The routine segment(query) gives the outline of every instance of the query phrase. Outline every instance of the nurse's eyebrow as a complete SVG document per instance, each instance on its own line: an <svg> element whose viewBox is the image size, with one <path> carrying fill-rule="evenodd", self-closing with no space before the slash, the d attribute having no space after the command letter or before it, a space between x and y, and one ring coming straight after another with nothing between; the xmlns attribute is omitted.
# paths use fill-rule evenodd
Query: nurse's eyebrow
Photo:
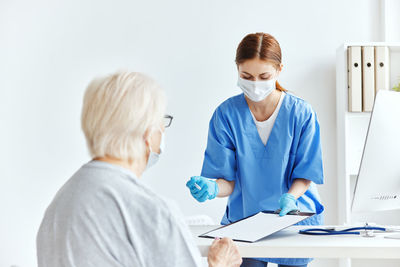
<svg viewBox="0 0 400 267"><path fill-rule="evenodd" d="M244 71L241 72L248 75L250 75L252 77L254 76L252 75L251 74Z"/></svg>
<svg viewBox="0 0 400 267"><path fill-rule="evenodd" d="M266 75L270 75L272 73L268 72L266 72L259 75L261 76Z"/></svg>
<svg viewBox="0 0 400 267"><path fill-rule="evenodd" d="M266 72L259 74L259 76L268 75L272 73L269 72ZM253 75L244 71L241 72L248 75L249 75L253 77Z"/></svg>

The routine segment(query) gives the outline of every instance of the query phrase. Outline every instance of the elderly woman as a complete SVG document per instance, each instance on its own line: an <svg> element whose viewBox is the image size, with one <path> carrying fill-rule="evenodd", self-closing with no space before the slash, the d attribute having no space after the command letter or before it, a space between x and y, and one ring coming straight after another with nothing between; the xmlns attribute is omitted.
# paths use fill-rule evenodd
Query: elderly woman
<svg viewBox="0 0 400 267"><path fill-rule="evenodd" d="M171 122L172 117L164 116L166 103L164 93L153 80L140 73L122 72L93 80L86 90L82 112L82 127L91 156L93 160L81 167L65 184L58 192L46 212L37 236L38 267L76 266L201 266L200 254L193 241L192 235L178 211L142 183L139 179L145 170L155 163L162 151L164 130ZM209 266L240 266L241 260L237 248L230 239L221 239L213 242L208 255Z"/></svg>

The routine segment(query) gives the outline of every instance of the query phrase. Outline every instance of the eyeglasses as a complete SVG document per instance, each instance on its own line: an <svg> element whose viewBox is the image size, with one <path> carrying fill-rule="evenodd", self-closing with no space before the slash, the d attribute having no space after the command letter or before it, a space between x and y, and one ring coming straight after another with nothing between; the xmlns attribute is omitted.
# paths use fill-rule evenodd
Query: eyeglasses
<svg viewBox="0 0 400 267"><path fill-rule="evenodd" d="M170 127L171 124L173 119L173 116L169 115L165 115L164 118L164 127L166 128Z"/></svg>

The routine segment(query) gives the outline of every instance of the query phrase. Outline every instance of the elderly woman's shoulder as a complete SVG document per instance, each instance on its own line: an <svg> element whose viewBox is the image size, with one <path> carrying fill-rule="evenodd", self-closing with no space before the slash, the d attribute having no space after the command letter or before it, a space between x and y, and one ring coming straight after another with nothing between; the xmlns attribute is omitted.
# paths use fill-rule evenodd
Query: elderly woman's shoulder
<svg viewBox="0 0 400 267"><path fill-rule="evenodd" d="M59 203L68 202L69 205L78 206L82 209L88 208L97 210L108 209L113 211L121 209L127 209L131 212L139 214L151 210L167 208L165 201L161 198L152 190L144 184L131 172L124 168L101 162L90 162L81 167L60 190L55 197L55 201Z"/></svg>
<svg viewBox="0 0 400 267"><path fill-rule="evenodd" d="M111 164L105 164L96 162L94 163L85 165L83 169L88 169L88 174L86 177L92 185L92 188L96 188L97 194L98 196L101 191L106 196L110 198L117 199L120 201L126 202L126 204L137 206L139 205L148 207L149 208L154 208L154 206L164 206L165 204L163 199L158 196L155 192L148 187L130 171L118 166L111 166Z"/></svg>

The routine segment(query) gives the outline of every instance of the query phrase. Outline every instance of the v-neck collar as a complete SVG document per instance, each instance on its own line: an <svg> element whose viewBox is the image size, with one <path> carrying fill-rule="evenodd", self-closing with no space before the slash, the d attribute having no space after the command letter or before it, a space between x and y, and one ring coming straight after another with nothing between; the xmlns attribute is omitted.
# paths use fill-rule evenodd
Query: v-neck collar
<svg viewBox="0 0 400 267"><path fill-rule="evenodd" d="M273 126L269 137L266 144L264 145L258 132L256 124L253 119L253 116L243 93L241 97L242 101L244 118L245 122L245 131L246 135L250 138L250 142L256 157L259 158L269 158L273 156L274 149L279 141L278 134L277 134L283 126L281 120L282 122L282 110L287 108L288 95L287 92L283 99L279 110Z"/></svg>

